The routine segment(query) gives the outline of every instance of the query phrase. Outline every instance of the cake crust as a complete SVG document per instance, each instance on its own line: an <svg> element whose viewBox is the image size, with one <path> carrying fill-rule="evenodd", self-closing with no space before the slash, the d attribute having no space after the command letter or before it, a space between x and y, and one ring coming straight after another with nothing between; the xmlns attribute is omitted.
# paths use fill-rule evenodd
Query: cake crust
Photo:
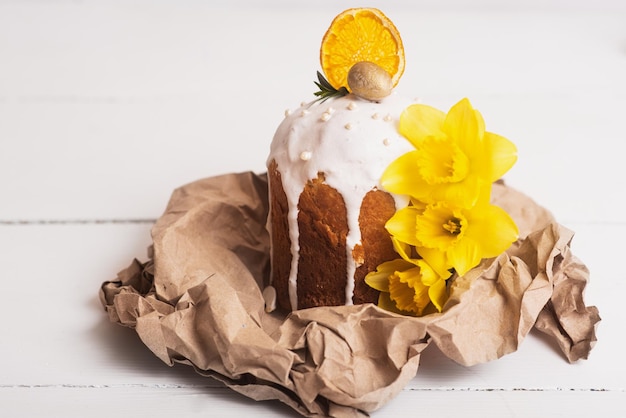
<svg viewBox="0 0 626 418"><path fill-rule="evenodd" d="M365 282L365 276L370 272L376 270L377 266L383 262L392 260L398 257L395 251L389 234L385 228L385 224L393 215L396 209L393 197L385 191L374 189L366 194L363 200L359 216L359 224L361 232L361 245L354 248L360 247L359 252L363 253L363 259L354 258L362 263L357 267L355 274L355 286L353 300L354 305L371 302L377 304L379 292L369 286Z"/></svg>
<svg viewBox="0 0 626 418"><path fill-rule="evenodd" d="M299 197L298 208L298 247L297 278L295 291L297 296L297 309L301 309L319 306L339 306L350 302L354 304L376 303L379 292L367 285L364 280L367 273L376 269L379 264L396 257L391 240L384 227L385 223L395 213L395 202L391 194L375 189L366 194L361 205L359 220L361 242L354 247L350 254L357 266L353 278L348 277L348 252L346 248L346 239L348 232L348 223L345 203L340 193L335 189L324 183L324 176L321 172L317 178L308 181ZM289 232L287 199L283 187L279 170L275 161L271 161L269 167L271 215L272 261L271 285L276 289L278 306L286 310L293 310L290 299L290 271L292 267L291 239ZM348 300L349 281L353 281L352 301Z"/></svg>
<svg viewBox="0 0 626 418"><path fill-rule="evenodd" d="M298 207L299 251L297 290L298 309L320 306L337 306L346 304L347 266L348 258L346 248L346 239L348 228L346 209L342 196L333 188L324 183L323 173L319 173L318 178L308 181L300 196Z"/></svg>
<svg viewBox="0 0 626 418"><path fill-rule="evenodd" d="M282 180L280 172L278 171L276 161L272 160L268 168L268 176L270 196L270 222L269 226L271 243L271 273L270 284L276 289L277 302L278 306L288 311L292 310L289 295L289 277L292 260L288 221L288 201L282 185Z"/></svg>

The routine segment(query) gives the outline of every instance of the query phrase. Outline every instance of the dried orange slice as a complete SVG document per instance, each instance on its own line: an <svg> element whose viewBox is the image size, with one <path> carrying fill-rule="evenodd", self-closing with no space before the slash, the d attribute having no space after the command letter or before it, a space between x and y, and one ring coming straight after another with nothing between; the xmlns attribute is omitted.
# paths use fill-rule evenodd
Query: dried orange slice
<svg viewBox="0 0 626 418"><path fill-rule="evenodd" d="M353 8L344 11L335 17L323 38L320 53L320 58L322 69L331 85L337 89L347 86L347 76L351 67L359 61L368 61L377 64L390 74L393 86L396 86L404 70L405 64L405 59L402 41L399 33L393 22L379 10L374 8Z"/></svg>

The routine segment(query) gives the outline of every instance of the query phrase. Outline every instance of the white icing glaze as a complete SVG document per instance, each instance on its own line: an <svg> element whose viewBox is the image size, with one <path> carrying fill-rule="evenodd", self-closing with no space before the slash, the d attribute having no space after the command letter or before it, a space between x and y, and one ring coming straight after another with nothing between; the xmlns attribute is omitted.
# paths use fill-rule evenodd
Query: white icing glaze
<svg viewBox="0 0 626 418"><path fill-rule="evenodd" d="M292 260L289 281L289 293L292 309L297 309L297 277L299 254L298 208L298 201L307 181L317 178L319 173L324 173L325 183L337 190L343 197L347 212L349 230L346 241L346 248L348 263L347 269L346 304L351 306L354 287L354 274L357 267L351 252L361 240L358 218L363 197L371 190L380 187L380 177L389 164L398 157L414 148L398 131L398 123L401 112L414 101L402 98L394 93L379 102L371 102L349 95L322 103L302 104L299 109L286 113L285 119L278 128L272 142L267 162L275 160L282 179L282 183L288 202L288 221ZM406 204L406 200L399 196L394 196L397 206Z"/></svg>

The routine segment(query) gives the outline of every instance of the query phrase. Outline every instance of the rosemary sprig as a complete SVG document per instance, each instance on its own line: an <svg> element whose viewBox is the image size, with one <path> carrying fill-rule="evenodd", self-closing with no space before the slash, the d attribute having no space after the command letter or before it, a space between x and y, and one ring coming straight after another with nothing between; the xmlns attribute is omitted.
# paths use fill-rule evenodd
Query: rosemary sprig
<svg viewBox="0 0 626 418"><path fill-rule="evenodd" d="M318 97L314 102L318 101L321 103L329 99L330 98L346 96L349 92L346 87L342 87L338 89L334 88L318 70L317 75L318 81L314 82L319 89L318 91L313 94Z"/></svg>

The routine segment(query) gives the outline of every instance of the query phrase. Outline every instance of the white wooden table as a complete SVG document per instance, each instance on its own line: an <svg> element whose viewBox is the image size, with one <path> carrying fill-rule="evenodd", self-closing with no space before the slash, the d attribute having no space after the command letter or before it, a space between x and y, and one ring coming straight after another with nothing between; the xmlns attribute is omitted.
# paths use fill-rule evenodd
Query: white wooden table
<svg viewBox="0 0 626 418"><path fill-rule="evenodd" d="M285 1L250 2L156 1L0 1L0 417L219 416L296 416L290 409L275 402L254 403L181 365L168 368L141 344L134 331L110 324L98 300L99 286L129 264L133 256L145 260L152 222L161 214L173 189L193 180L226 172L263 171L269 143L284 110L312 97L320 39L333 16L356 2L317 1L304 8ZM625 304L624 239L626 235L624 154L626 139L626 4L622 1L569 2L479 1L470 8L460 0L439 2L375 2L400 28L407 52L407 68L398 90L445 110L462 97L469 97L485 117L488 129L512 139L519 148L520 160L506 178L509 183L551 209L561 223L576 231L572 249L592 271L585 302L598 306L603 319L598 328L598 342L588 360L569 365L550 342L533 332L516 352L497 361L469 368L456 365L431 347L424 353L418 374L397 398L372 415L382 417L427 414L434 417L549 417L626 416Z"/></svg>

